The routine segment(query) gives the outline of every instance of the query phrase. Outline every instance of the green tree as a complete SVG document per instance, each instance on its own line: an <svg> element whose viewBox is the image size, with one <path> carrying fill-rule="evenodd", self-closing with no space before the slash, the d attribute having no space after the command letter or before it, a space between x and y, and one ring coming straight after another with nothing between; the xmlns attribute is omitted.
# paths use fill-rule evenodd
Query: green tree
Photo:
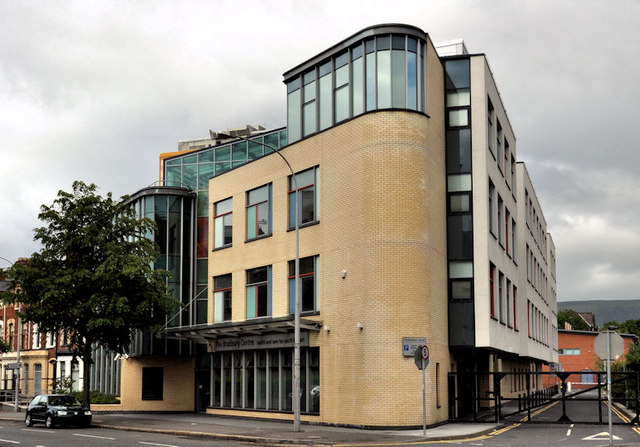
<svg viewBox="0 0 640 447"><path fill-rule="evenodd" d="M640 370L640 343L636 340L629 348L625 356L625 361L629 366L633 366L633 370L638 371Z"/></svg>
<svg viewBox="0 0 640 447"><path fill-rule="evenodd" d="M63 329L67 332L78 356L84 360L83 376L88 379L92 362L92 344L97 344L117 352L125 352L129 349L132 331L139 330L159 331L163 326L166 314L177 309L178 303L166 292L166 271L154 270L153 264L159 253L157 245L146 236L154 231L155 223L147 219L138 219L125 197L118 201L113 199L110 192L105 199L97 194L95 185L76 181L73 185L73 192L60 191L52 206L42 206L39 218L45 225L35 229L34 240L41 242L41 250L33 254L26 265L15 264L8 272L14 292L6 293L4 299L8 303L23 302L21 317L38 324L40 331L58 333ZM83 391L84 404L90 406L90 392L87 379Z"/></svg>
<svg viewBox="0 0 640 447"><path fill-rule="evenodd" d="M558 320L558 329L564 329L564 323L567 322L571 325L574 330L590 330L589 325L574 311L570 309L564 309L559 311L557 316Z"/></svg>
<svg viewBox="0 0 640 447"><path fill-rule="evenodd" d="M2 338L0 338L0 354L5 353L11 351L11 347L8 342L7 342Z"/></svg>
<svg viewBox="0 0 640 447"><path fill-rule="evenodd" d="M620 329L622 326L621 324L614 320L611 320L601 325L600 330L602 332L609 330L610 325L611 326L614 326L618 328L620 328L615 331L617 332L621 332Z"/></svg>

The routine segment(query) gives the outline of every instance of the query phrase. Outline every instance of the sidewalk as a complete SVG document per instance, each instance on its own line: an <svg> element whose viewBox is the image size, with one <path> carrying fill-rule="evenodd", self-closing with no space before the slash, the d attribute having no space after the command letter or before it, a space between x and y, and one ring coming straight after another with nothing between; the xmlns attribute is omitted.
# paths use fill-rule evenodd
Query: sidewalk
<svg viewBox="0 0 640 447"><path fill-rule="evenodd" d="M255 443L261 445L341 445L360 444L393 445L423 441L462 439L479 437L499 427L494 424L486 423L453 423L427 429L426 436L422 436L422 430L369 430L301 424L301 432L294 432L292 422L274 422L249 419L226 418L200 414L186 413L172 414L133 413L94 413L92 426L123 430L185 435ZM24 419L24 411L16 413L11 407L3 407L0 411L0 421L13 421L20 424Z"/></svg>

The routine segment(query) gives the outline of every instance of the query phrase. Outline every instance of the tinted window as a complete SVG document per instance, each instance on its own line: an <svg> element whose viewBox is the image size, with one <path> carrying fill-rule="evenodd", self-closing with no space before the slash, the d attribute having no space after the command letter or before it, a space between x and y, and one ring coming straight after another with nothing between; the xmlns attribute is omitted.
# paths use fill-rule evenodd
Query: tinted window
<svg viewBox="0 0 640 447"><path fill-rule="evenodd" d="M469 59L461 59L459 60L451 60L446 62L446 88L449 89L466 88L470 87L469 70Z"/></svg>

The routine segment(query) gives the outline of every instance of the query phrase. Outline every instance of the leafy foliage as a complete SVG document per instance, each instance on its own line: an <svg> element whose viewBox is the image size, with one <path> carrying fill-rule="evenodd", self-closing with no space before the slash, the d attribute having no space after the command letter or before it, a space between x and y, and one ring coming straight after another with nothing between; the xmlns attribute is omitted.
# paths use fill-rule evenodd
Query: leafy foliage
<svg viewBox="0 0 640 447"><path fill-rule="evenodd" d="M6 341L2 338L0 338L0 354L5 353L11 351L11 347L7 341Z"/></svg>
<svg viewBox="0 0 640 447"><path fill-rule="evenodd" d="M607 330L610 325L618 326L617 332L624 334L633 334L640 337L640 320L636 319L625 320L623 323L618 323L615 321L611 321L603 324L600 330L603 331Z"/></svg>
<svg viewBox="0 0 640 447"><path fill-rule="evenodd" d="M95 343L117 352L125 352L129 349L132 330L160 330L163 326L166 314L173 311L178 304L167 292L165 282L166 272L153 269L153 264L159 253L157 245L146 236L154 231L155 223L148 219L138 219L132 207L123 200L113 200L110 192L105 199L98 194L96 185L75 181L72 192L60 191L52 206L42 206L39 218L45 225L35 229L34 239L41 243L42 251L34 253L25 265L16 264L8 271L14 292L5 295L5 302L23 302L22 317L38 324L41 332L67 331L72 345L84 362L84 377L88 377L91 363L91 346ZM84 403L88 405L89 391L86 386Z"/></svg>
<svg viewBox="0 0 640 447"><path fill-rule="evenodd" d="M558 328L563 329L565 324L563 323L567 322L571 325L574 330L590 330L589 325L574 311L570 309L558 310Z"/></svg>
<svg viewBox="0 0 640 447"><path fill-rule="evenodd" d="M90 402L93 404L119 404L120 400L115 396L97 391L94 390L90 392ZM80 400L82 400L82 391L70 393Z"/></svg>
<svg viewBox="0 0 640 447"><path fill-rule="evenodd" d="M62 377L56 378L51 380L51 387L54 393L61 393L63 394L71 392L74 381L71 377ZM77 397L81 400L83 397Z"/></svg>

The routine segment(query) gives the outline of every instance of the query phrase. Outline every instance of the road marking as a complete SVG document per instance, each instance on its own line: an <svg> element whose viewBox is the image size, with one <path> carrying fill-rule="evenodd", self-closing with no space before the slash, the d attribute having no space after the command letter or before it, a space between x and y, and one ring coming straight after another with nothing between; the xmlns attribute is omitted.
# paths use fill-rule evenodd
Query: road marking
<svg viewBox="0 0 640 447"><path fill-rule="evenodd" d="M12 444L21 444L21 442L10 440L4 439L0 439L0 442L4 442Z"/></svg>
<svg viewBox="0 0 640 447"><path fill-rule="evenodd" d="M149 445L163 447L180 447L174 445L164 444L148 442L139 441L140 444Z"/></svg>
<svg viewBox="0 0 640 447"><path fill-rule="evenodd" d="M493 436L504 433L505 432L517 427L521 425L522 424L516 423L498 430L494 430L493 432L489 433L489 436Z"/></svg>
<svg viewBox="0 0 640 447"><path fill-rule="evenodd" d="M584 440L608 440L610 437L609 432L599 432L601 433L594 434L594 435L583 438L581 439ZM621 440L623 439L615 435L614 435L612 436L613 440Z"/></svg>
<svg viewBox="0 0 640 447"><path fill-rule="evenodd" d="M567 431L566 435L568 438L571 434L572 430L570 427Z"/></svg>
<svg viewBox="0 0 640 447"><path fill-rule="evenodd" d="M93 435L83 434L74 433L73 436L84 437L94 438L99 439L111 440L115 440L115 438L109 437L97 436Z"/></svg>
<svg viewBox="0 0 640 447"><path fill-rule="evenodd" d="M531 412L531 417L533 417L549 409L559 403L556 401L552 403L532 413ZM528 416L524 416L521 420L520 418L520 422L523 422L527 420L528 418Z"/></svg>

